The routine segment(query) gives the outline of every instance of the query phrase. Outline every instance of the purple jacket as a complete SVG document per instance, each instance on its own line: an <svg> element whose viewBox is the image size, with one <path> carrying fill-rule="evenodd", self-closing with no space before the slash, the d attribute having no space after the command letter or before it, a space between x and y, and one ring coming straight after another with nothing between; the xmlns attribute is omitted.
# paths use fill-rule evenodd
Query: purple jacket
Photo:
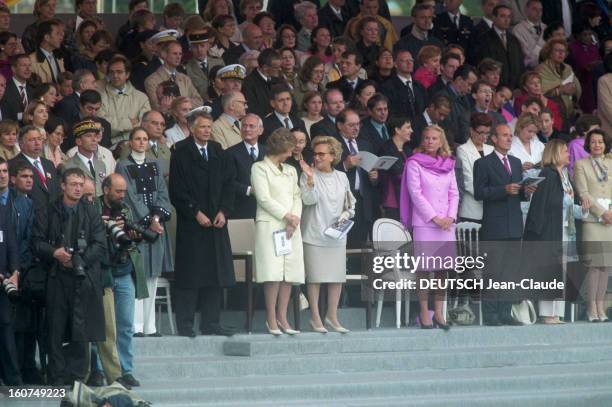
<svg viewBox="0 0 612 407"><path fill-rule="evenodd" d="M400 204L400 212L408 213L409 217L404 224L408 227L415 227L422 226L437 227L432 220L435 216L457 218L459 196L454 169L445 173L436 172L426 169L414 160L407 160L402 185Z"/></svg>
<svg viewBox="0 0 612 407"><path fill-rule="evenodd" d="M588 156L589 155L584 148L584 138L580 137L582 138L577 138L573 140L569 143L568 148L570 156L570 161L568 169L571 177L573 177L573 170L575 162L579 160Z"/></svg>

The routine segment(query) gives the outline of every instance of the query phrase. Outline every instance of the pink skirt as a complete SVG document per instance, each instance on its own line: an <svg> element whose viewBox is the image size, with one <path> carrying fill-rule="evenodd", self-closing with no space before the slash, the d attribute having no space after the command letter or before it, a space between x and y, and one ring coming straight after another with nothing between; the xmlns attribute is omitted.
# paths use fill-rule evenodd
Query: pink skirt
<svg viewBox="0 0 612 407"><path fill-rule="evenodd" d="M454 264L454 258L456 255L456 244L455 227L453 224L449 230L443 230L438 227L417 226L413 228L412 236L414 244L414 249L413 256L419 256L423 257L422 262L424 266L419 269L423 271L435 271L444 269L441 265L448 262L449 258L452 258Z"/></svg>

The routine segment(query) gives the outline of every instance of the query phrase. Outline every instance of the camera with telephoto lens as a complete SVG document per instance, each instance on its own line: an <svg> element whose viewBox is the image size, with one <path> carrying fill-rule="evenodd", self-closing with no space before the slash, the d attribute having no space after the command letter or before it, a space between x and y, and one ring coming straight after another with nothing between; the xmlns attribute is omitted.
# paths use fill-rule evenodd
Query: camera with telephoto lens
<svg viewBox="0 0 612 407"><path fill-rule="evenodd" d="M5 277L2 283L2 286L5 292L9 298L10 300L14 299L19 296L19 291L17 287L13 282L9 281L9 276L5 276Z"/></svg>
<svg viewBox="0 0 612 407"><path fill-rule="evenodd" d="M126 232L122 226L118 224L117 220L109 220L106 225L107 231L112 240L117 247L121 248L130 246L133 242Z"/></svg>
<svg viewBox="0 0 612 407"><path fill-rule="evenodd" d="M123 205L113 208L110 216L110 220L106 223L107 231L111 238L118 248L126 248L135 242L130 237L127 232L133 231L139 234L147 242L152 243L156 241L160 235L139 224L128 221L128 220L123 212ZM123 228L118 224L118 220L123 220Z"/></svg>
<svg viewBox="0 0 612 407"><path fill-rule="evenodd" d="M159 234L149 229L142 226L142 225L126 221L125 219L125 228L128 230L132 230L136 232L141 235L143 239L149 243L153 243L159 238Z"/></svg>
<svg viewBox="0 0 612 407"><path fill-rule="evenodd" d="M76 247L70 247L64 248L71 256L72 267L75 277L82 278L86 277L85 268L86 268L86 264L82 256L84 253L87 246L87 242L84 235L82 230L78 238Z"/></svg>

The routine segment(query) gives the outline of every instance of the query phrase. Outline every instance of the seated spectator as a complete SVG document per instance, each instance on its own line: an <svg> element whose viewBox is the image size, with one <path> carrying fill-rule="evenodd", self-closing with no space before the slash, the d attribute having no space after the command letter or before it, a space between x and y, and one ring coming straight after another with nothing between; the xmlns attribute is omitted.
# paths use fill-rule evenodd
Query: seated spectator
<svg viewBox="0 0 612 407"><path fill-rule="evenodd" d="M64 36L64 27L62 21L54 19L41 23L38 28L36 40L37 50L29 55L32 65L32 72L38 75L42 82L49 82L58 83L60 73L65 71L64 64L64 60L60 55L58 51L61 47Z"/></svg>
<svg viewBox="0 0 612 407"><path fill-rule="evenodd" d="M381 171L381 179L380 183L382 190L381 207L382 205L382 216L388 218L400 221L399 205L400 203L400 185L406 159L412 154L412 149L410 146L410 142L413 131L409 118L396 117L389 120L388 125L391 135L389 139L383 142L378 151L378 156L389 156L397 158L397 160L392 167L385 171Z"/></svg>
<svg viewBox="0 0 612 407"><path fill-rule="evenodd" d="M319 25L313 29L311 36L311 45L308 51L304 56L305 59L309 56L316 56L326 63L330 63L333 61L333 57L331 45L332 36L331 36L329 28L326 26Z"/></svg>
<svg viewBox="0 0 612 407"><path fill-rule="evenodd" d="M379 33L380 29L378 20L373 16L364 16L359 21L357 25L357 37L356 48L363 58L363 68L367 70L372 66L373 66L379 53L382 48L379 42Z"/></svg>
<svg viewBox="0 0 612 407"><path fill-rule="evenodd" d="M369 80L364 80L359 82L355 89L354 93L349 102L348 107L356 111L359 115L361 119L367 118L368 114L368 102L373 95L377 93L377 85L375 81Z"/></svg>
<svg viewBox="0 0 612 407"><path fill-rule="evenodd" d="M495 127L499 124L506 124L506 121L503 116L499 113L490 109L490 105L493 98L493 91L490 85L482 81L478 81L472 86L471 95L474 101L474 106L471 112L477 112L484 113L490 116L492 120L492 124L491 127Z"/></svg>
<svg viewBox="0 0 612 407"><path fill-rule="evenodd" d="M162 82L169 80L175 81L179 88L181 96L185 96L189 97L194 105L199 106L203 103L202 99L188 76L176 70L180 64L182 56L182 48L178 40L166 41L162 46L161 55L164 65L159 68L153 73L145 79L145 88L153 109L158 109L158 102L156 96L157 85Z"/></svg>
<svg viewBox="0 0 612 407"><path fill-rule="evenodd" d="M391 50L399 38L399 37L395 28L391 21L379 14L381 2L378 0L363 0L360 5L360 13L348 21L345 33L353 40L357 41L359 31L361 31L358 27L361 19L367 16L370 16L375 18L379 26L377 43L386 49Z"/></svg>
<svg viewBox="0 0 612 407"><path fill-rule="evenodd" d="M389 116L388 100L382 93L374 93L366 103L366 115L362 118L360 134L360 138L367 140L373 148L375 152L379 151L383 143L390 139L391 134L386 124Z"/></svg>
<svg viewBox="0 0 612 407"><path fill-rule="evenodd" d="M322 104L323 106L322 98L320 93L315 91L309 91L304 94L301 110L306 112L302 116L302 121L304 122L306 131L308 138L312 140L314 138L311 133L311 129L312 125L322 120L323 119L322 112Z"/></svg>
<svg viewBox="0 0 612 407"><path fill-rule="evenodd" d="M23 120L24 125L31 125L38 129L44 139L46 136L45 125L49 117L47 108L44 102L38 100L34 100L29 103L24 113Z"/></svg>
<svg viewBox="0 0 612 407"><path fill-rule="evenodd" d="M414 79L420 82L426 90L428 89L437 81L441 71L441 49L435 46L424 46L419 52L417 56L417 62L419 65L414 75Z"/></svg>
<svg viewBox="0 0 612 407"><path fill-rule="evenodd" d="M279 51L281 58L281 73L282 79L284 79L288 86L290 86L293 91L298 84L298 72L296 71L297 67L296 56L295 52L289 48L283 48Z"/></svg>
<svg viewBox="0 0 612 407"><path fill-rule="evenodd" d="M368 74L368 78L380 84L381 84L392 76L394 72L393 58L393 54L389 49L385 48L381 48L378 54L374 63L370 68Z"/></svg>
<svg viewBox="0 0 612 407"><path fill-rule="evenodd" d="M24 52L28 54L35 52L38 46L37 35L38 29L41 24L56 18L56 2L52 0L35 0L33 8L33 14L36 18L34 22L26 26L21 37L21 40Z"/></svg>
<svg viewBox="0 0 612 407"><path fill-rule="evenodd" d="M507 123L511 123L516 117L514 111L508 109L507 104L512 98L512 91L508 87L504 85L499 85L496 89L494 93L493 98L490 105L491 110L495 111L499 113L503 116Z"/></svg>
<svg viewBox="0 0 612 407"><path fill-rule="evenodd" d="M100 145L107 147L111 147L111 130L110 123L102 118L96 118L101 107L101 95L95 90L84 90L79 99L79 110L76 122L88 117L100 119L100 124L102 125ZM67 128L64 144L61 148L65 151L75 146L74 138L72 134L72 128ZM67 153L70 156L69 150Z"/></svg>
<svg viewBox="0 0 612 407"><path fill-rule="evenodd" d="M240 142L241 141L240 128L240 121L246 114L247 102L244 95L240 92L232 92L225 93L222 97L223 114L218 119L213 122L211 137L212 140L220 144L224 150Z"/></svg>
<svg viewBox="0 0 612 407"><path fill-rule="evenodd" d="M235 16L239 18L242 17L242 22L238 25L238 29L241 33L245 25L253 23L253 19L258 13L262 11L263 5L262 0L241 0L239 6L239 13Z"/></svg>
<svg viewBox="0 0 612 407"><path fill-rule="evenodd" d="M261 138L262 143L266 143L267 139L272 132L280 127L284 127L290 130L295 129L300 129L305 133L306 131L304 123L301 119L296 116L291 114L292 108L292 99L290 89L287 85L275 85L271 91L271 98L270 102L273 112L263 119L264 131Z"/></svg>
<svg viewBox="0 0 612 407"><path fill-rule="evenodd" d="M299 32L297 34L297 49L302 52L308 51L312 43L312 32L318 24L317 6L310 2L301 2L295 5L295 18L299 23L301 27Z"/></svg>
<svg viewBox="0 0 612 407"><path fill-rule="evenodd" d="M160 31L171 29L176 30L182 35L183 34L182 29L185 12L181 4L174 2L165 5L162 14L162 24L160 27Z"/></svg>
<svg viewBox="0 0 612 407"><path fill-rule="evenodd" d="M543 6L541 0L528 0L525 5L524 9L526 18L513 27L512 31L520 43L525 57L524 63L527 68L531 69L539 64L539 55L541 50L545 43L543 35L547 26L542 22Z"/></svg>
<svg viewBox="0 0 612 407"><path fill-rule="evenodd" d="M50 116L52 116L51 112L54 108L57 102L58 98L57 94L58 94L56 85L54 84L44 83L35 88L33 95L33 99L42 101L46 106Z"/></svg>
<svg viewBox="0 0 612 407"><path fill-rule="evenodd" d="M73 92L72 83L73 73L68 71L64 71L60 76L60 81L58 85L58 89L57 100L58 103L65 97L69 95Z"/></svg>
<svg viewBox="0 0 612 407"><path fill-rule="evenodd" d="M433 34L445 43L445 45L452 44L459 44L465 49L469 48L472 33L474 29L474 24L471 18L461 13L461 7L463 0L457 1L448 1L444 3L444 12L437 14L433 21Z"/></svg>
<svg viewBox="0 0 612 407"><path fill-rule="evenodd" d="M405 35L402 32L402 38L394 45L393 50L396 55L399 50L404 50L409 51L412 56L416 56L424 45L433 45L443 49L444 43L430 32L433 28L433 18L434 12L432 8L425 4L417 4L412 7L411 14L413 21L411 30Z"/></svg>
<svg viewBox="0 0 612 407"><path fill-rule="evenodd" d="M536 71L540 74L542 93L557 103L561 110L564 123L574 121L574 98L580 98L582 92L582 88L579 80L569 65L564 62L567 56L568 48L567 44L565 40L553 39L547 42L543 48L541 54L543 61L536 67ZM574 79L568 83L563 83L572 78Z"/></svg>
<svg viewBox="0 0 612 407"><path fill-rule="evenodd" d="M501 63L491 58L485 58L480 61L477 67L479 79L487 83L495 90L500 84L501 70L502 68Z"/></svg>
<svg viewBox="0 0 612 407"><path fill-rule="evenodd" d="M17 143L17 136L19 129L18 123L9 119L5 119L0 122L0 157L8 161L12 159L18 155L20 151L19 147Z"/></svg>
<svg viewBox="0 0 612 407"><path fill-rule="evenodd" d="M254 50L257 51L261 50L263 45L263 34L260 28L254 24L248 24L243 31L243 35L244 41L236 46L234 47L229 47L222 53L222 57L227 65L237 63L241 55L248 51Z"/></svg>
<svg viewBox="0 0 612 407"><path fill-rule="evenodd" d="M243 45L232 41L231 38L235 37L236 29L236 22L230 15L219 15L213 19L211 24L215 32L215 40L208 54L212 57L223 58L226 64L230 64L229 60L230 56L224 56L225 53L236 48L243 48L232 52L231 60L237 61L239 57L246 49ZM253 24L248 24L241 29L242 35L249 44L254 44L259 50L262 38L256 34L258 31L260 35L260 28ZM255 35L256 39L252 41L250 35Z"/></svg>
<svg viewBox="0 0 612 407"><path fill-rule="evenodd" d="M202 27L200 30L191 30L188 39L192 57L185 62L185 69L188 75L191 79L201 98L206 101L209 100L208 90L209 84L209 72L214 66L223 65L223 60L219 58L209 56L208 53L214 33L209 27Z"/></svg>
<svg viewBox="0 0 612 407"><path fill-rule="evenodd" d="M134 19L136 13L140 10L148 10L149 6L148 1L144 0L130 0L128 4L128 21L122 25L119 29L117 33L116 44L115 43L117 49L120 50L125 46L123 44L127 35L130 30L134 29L135 25Z"/></svg>
<svg viewBox="0 0 612 407"><path fill-rule="evenodd" d="M598 47L593 42L594 33L591 27L587 24L578 24L573 26L573 36L574 40L569 44L570 56L575 73L580 83L582 91L578 103L583 112L589 114L593 112L597 107L593 75L593 70L596 65L601 63L601 59Z"/></svg>
<svg viewBox="0 0 612 407"><path fill-rule="evenodd" d="M190 132L187 123L187 115L193 108L192 102L188 97L180 96L173 100L170 111L175 123L172 127L168 128L165 132L166 144L170 146L190 136Z"/></svg>
<svg viewBox="0 0 612 407"><path fill-rule="evenodd" d="M461 58L458 54L451 52L445 52L442 56L440 60L440 75L437 77L436 82L431 85L428 89L428 93L430 97L435 95L439 92L446 88L449 83L452 82L455 72L461 64Z"/></svg>
<svg viewBox="0 0 612 407"><path fill-rule="evenodd" d="M262 48L272 48L276 37L275 23L273 15L266 11L259 12L254 18L252 22L256 25L261 29L262 33Z"/></svg>
<svg viewBox="0 0 612 407"><path fill-rule="evenodd" d="M23 120L23 112L32 98L33 88L29 83L32 76L32 64L30 58L25 54L17 54L11 58L12 80L6 82L6 89L4 95L0 101L0 106L2 113L2 118L17 121Z"/></svg>
<svg viewBox="0 0 612 407"><path fill-rule="evenodd" d="M128 59L132 59L136 57L140 51L138 39L139 34L148 30L154 30L156 26L156 19L154 14L147 9L142 9L134 12L130 19L132 22L132 27L121 40L117 39L118 45L117 50L127 57Z"/></svg>
<svg viewBox="0 0 612 407"><path fill-rule="evenodd" d="M598 116L602 123L602 129L606 134L611 135L612 133L612 52L609 52L605 57L604 62L605 74L599 79L597 84L598 106Z"/></svg>
<svg viewBox="0 0 612 407"><path fill-rule="evenodd" d="M293 94L298 110L302 111L304 98L306 93L314 91L315 92L323 93L324 89L323 82L325 74L325 64L318 56L310 56L303 64L298 76L297 86L294 87Z"/></svg>
<svg viewBox="0 0 612 407"><path fill-rule="evenodd" d="M570 136L555 129L554 117L550 109L544 107L540 114L540 131L538 135L539 140L544 144L547 144L548 141L555 139L560 139L568 144L571 140Z"/></svg>
<svg viewBox="0 0 612 407"><path fill-rule="evenodd" d="M212 0L207 2L205 7L200 10L200 15L205 22L210 23L217 17L224 15L229 15L234 21L234 27L238 26L237 25L236 16L234 12L234 8L233 4L231 0ZM242 31L235 30L234 34L229 38L235 42L239 42L243 41Z"/></svg>
<svg viewBox="0 0 612 407"><path fill-rule="evenodd" d="M570 162L568 166L569 174L573 177L573 171L575 162L589 156L584 147L585 137L591 130L595 130L600 128L601 122L598 117L591 115L582 115L576 122L574 126L575 131L572 136L573 138L568 146L570 157Z"/></svg>
<svg viewBox="0 0 612 407"><path fill-rule="evenodd" d="M11 57L17 54L19 46L17 35L8 31L0 32L0 75L1 73L8 82L12 77L11 61Z"/></svg>
<svg viewBox="0 0 612 407"><path fill-rule="evenodd" d="M523 104L527 98L532 97L540 98L544 107L548 108L552 112L554 120L554 125L556 130L560 130L564 129L564 122L559 107L556 102L544 95L542 91L542 87L540 75L537 71L527 71L521 78L521 94L516 96L514 102L514 112L521 112Z"/></svg>
<svg viewBox="0 0 612 407"><path fill-rule="evenodd" d="M346 1L340 0L331 0L318 9L318 15L319 25L322 26L328 27L330 36L335 37L342 35L345 33L346 26L351 16L349 15L346 7L344 7Z"/></svg>
<svg viewBox="0 0 612 407"><path fill-rule="evenodd" d="M55 115L62 119L68 128L71 128L74 123L79 120L79 99L81 94L86 90L94 90L96 87L96 83L94 75L88 70L78 70L74 72L72 82L72 92L56 104L54 111Z"/></svg>
<svg viewBox="0 0 612 407"><path fill-rule="evenodd" d="M96 68L95 61L95 57L100 53L111 48L113 42L112 35L107 31L103 30L99 30L92 35L87 47L82 53L73 56L72 63L73 69L88 69L94 72Z"/></svg>
<svg viewBox="0 0 612 407"><path fill-rule="evenodd" d="M131 64L123 55L118 55L109 61L107 73L107 80L105 85L97 90L100 92L102 103L101 108L98 113L98 116L105 119L111 124L112 134L111 142L113 144L122 139L126 139L127 135L140 121L145 112L152 110L149 101L145 94L135 89L129 81L131 70Z"/></svg>

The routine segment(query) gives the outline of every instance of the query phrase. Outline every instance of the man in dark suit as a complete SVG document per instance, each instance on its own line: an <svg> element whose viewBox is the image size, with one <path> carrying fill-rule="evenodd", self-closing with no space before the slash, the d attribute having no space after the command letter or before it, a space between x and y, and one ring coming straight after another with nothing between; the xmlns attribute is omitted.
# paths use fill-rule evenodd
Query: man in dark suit
<svg viewBox="0 0 612 407"><path fill-rule="evenodd" d="M481 4L482 16L476 25L474 26L470 40L470 45L468 49L466 49L466 55L467 61L471 64L476 65L478 56L477 52L479 44L483 37L493 26L493 10L498 4L500 0L482 0Z"/></svg>
<svg viewBox="0 0 612 407"><path fill-rule="evenodd" d="M270 104L271 94L271 85L281 82L279 78L281 60L278 52L270 48L262 51L258 58L258 68L254 69L245 79L242 85L242 92L246 98L249 112L254 113L263 118L273 110Z"/></svg>
<svg viewBox="0 0 612 407"><path fill-rule="evenodd" d="M574 15L574 11L576 7L576 0L542 0L543 10L542 20L545 24L549 25L554 22L562 22L565 27L572 27L572 16ZM569 12L568 14L564 15L563 10L564 3L565 3Z"/></svg>
<svg viewBox="0 0 612 407"><path fill-rule="evenodd" d="M361 150L376 153L369 142L359 137L360 124L359 115L353 109L345 109L336 117L336 124L338 131L338 139L343 147L341 161L335 168L347 174L352 194L356 199L354 225L347 237L347 246L353 248L360 248L366 242L374 220L377 216L376 210L378 206L375 188L378 182L378 170L367 172L359 166L361 159L358 154Z"/></svg>
<svg viewBox="0 0 612 407"><path fill-rule="evenodd" d="M323 104L325 111L323 119L311 126L310 134L311 138L318 136L329 136L338 138L339 137L336 125L336 118L345 107L345 103L341 91L335 88L333 88L325 91L323 95Z"/></svg>
<svg viewBox="0 0 612 407"><path fill-rule="evenodd" d="M425 89L418 81L414 81L411 75L414 68L414 60L412 54L406 50L400 50L395 52L395 62L396 74L383 83L382 88L382 93L389 99L390 115L393 117L406 117L412 119L422 113L426 107L427 93Z"/></svg>
<svg viewBox="0 0 612 407"><path fill-rule="evenodd" d="M419 146L421 142L421 135L423 130L427 127L433 125L437 125L443 128L448 139L451 135L446 120L451 111L451 104L447 96L441 95L436 95L430 102L428 106L423 113L414 118L412 125L413 133L410 141L410 145L413 149Z"/></svg>
<svg viewBox="0 0 612 407"><path fill-rule="evenodd" d="M363 63L363 58L361 54L354 50L349 50L342 53L340 64L340 70L342 74L341 78L335 81L330 82L326 84L327 89L334 88L339 89L342 93L345 101L351 100L356 88L363 80L358 77L358 75Z"/></svg>
<svg viewBox="0 0 612 407"><path fill-rule="evenodd" d="M291 91L289 87L285 85L276 85L272 87L271 94L270 104L273 110L268 116L263 119L264 130L261 142L264 144L271 133L275 130L281 127L285 127L289 129L299 128L306 133L305 124L299 117L290 114L292 107L292 100Z"/></svg>
<svg viewBox="0 0 612 407"><path fill-rule="evenodd" d="M111 145L111 127L109 122L103 118L97 116L102 103L100 93L96 90L87 89L79 96L79 109L78 116L75 120L75 123L87 117L95 117L102 125L102 140L98 143L102 146L109 148ZM72 133L72 126L67 126L64 141L61 147L65 151L75 146L75 139Z"/></svg>
<svg viewBox="0 0 612 407"><path fill-rule="evenodd" d="M73 93L67 96L57 103L53 110L55 114L63 120L67 128L72 128L73 124L79 120L80 105L79 100L81 94L86 90L96 90L96 80L93 74L88 69L80 69L74 72L72 82Z"/></svg>
<svg viewBox="0 0 612 407"><path fill-rule="evenodd" d="M23 117L23 113L28 104L32 99L33 88L26 82L31 78L32 72L32 64L27 54L20 54L11 57L11 69L13 73L13 78L7 82L4 96L0 102L0 108L2 111L2 118L17 121L21 121Z"/></svg>
<svg viewBox="0 0 612 407"><path fill-rule="evenodd" d="M264 127L261 119L255 114L249 113L241 121L241 135L243 142L230 147L226 151L233 161L236 177L234 181L234 185L235 201L234 210L231 214L231 218L236 219L254 219L256 214L256 209L257 205L255 197L256 191L254 191L251 185L251 168L253 163L262 160L265 156L265 146L258 142L258 137L262 134Z"/></svg>
<svg viewBox="0 0 612 407"><path fill-rule="evenodd" d="M361 128L359 138L368 141L374 149L375 154L378 154L381 147L384 143L392 137L392 136L386 123L389 115L388 100L383 94L376 93L367 102L368 116L362 120Z"/></svg>
<svg viewBox="0 0 612 407"><path fill-rule="evenodd" d="M232 47L225 52L222 57L226 65L237 64L241 55L248 51L253 50L259 51L261 49L263 42L263 35L261 30L256 24L247 24L243 29L243 43L236 47Z"/></svg>
<svg viewBox="0 0 612 407"><path fill-rule="evenodd" d="M518 271L516 267L510 267L515 259L521 257L514 243L500 244L500 241L513 242L520 242L523 232L523 218L520 202L536 190L534 186L523 187L519 184L522 178L522 166L520 160L508 154L512 144L512 132L509 126L503 124L497 126L491 138L495 148L494 152L475 161L474 168L474 195L476 200L483 202L483 213L481 235L481 240L493 242L487 247L492 251L487 257L488 273L494 281L511 281ZM490 292L482 293L489 299L483 303L483 314L486 325L512 324L510 313L511 309L511 303L507 301L500 301L499 297L503 294L506 299L510 293Z"/></svg>
<svg viewBox="0 0 612 407"><path fill-rule="evenodd" d="M430 98L435 95L440 91L444 89L454 78L454 74L461 64L461 57L457 54L452 52L444 53L441 59L441 72L436 82L429 87L428 92Z"/></svg>
<svg viewBox="0 0 612 407"><path fill-rule="evenodd" d="M461 14L460 9L463 0L445 0L445 12L438 14L433 21L433 34L438 38L443 41L445 45L454 44L460 44L465 50L469 49L471 34L473 30L473 20L469 17Z"/></svg>
<svg viewBox="0 0 612 407"><path fill-rule="evenodd" d="M332 38L340 36L344 34L346 25L348 21L351 17L344 7L345 3L345 0L329 0L324 6L319 9L318 13L319 25L327 27L330 31Z"/></svg>
<svg viewBox="0 0 612 407"><path fill-rule="evenodd" d="M32 190L29 195L33 202L35 211L46 210L49 203L60 195L60 187L59 176L53 163L48 159L41 157L43 146L43 138L39 130L33 126L29 125L21 128L19 134L19 144L22 151L10 162L22 161L26 162L33 172L34 176L34 182Z"/></svg>
<svg viewBox="0 0 612 407"><path fill-rule="evenodd" d="M444 43L431 33L433 26L433 17L434 13L432 8L428 5L424 4L417 4L412 8L411 15L413 19L413 23L409 32L407 32L405 36L402 32L402 37L394 46L393 51L396 52L399 50L408 50L415 59L422 47L426 45L432 45L437 46L441 49L444 49Z"/></svg>
<svg viewBox="0 0 612 407"><path fill-rule="evenodd" d="M471 107L470 96L471 88L478 78L475 69L468 64L460 66L455 73L454 79L446 88L438 93L447 97L451 105L451 112L448 118L448 128L451 132L448 138L452 148L454 144L461 145L467 140L469 133L469 124Z"/></svg>
<svg viewBox="0 0 612 407"><path fill-rule="evenodd" d="M509 31L512 13L510 8L505 5L497 5L493 11L494 21L493 28L490 29L479 42L478 62L487 57L492 59L501 63L502 67L500 83L508 86L512 89L518 88L520 77L525 70L524 61L524 56L521 45L517 38Z"/></svg>

